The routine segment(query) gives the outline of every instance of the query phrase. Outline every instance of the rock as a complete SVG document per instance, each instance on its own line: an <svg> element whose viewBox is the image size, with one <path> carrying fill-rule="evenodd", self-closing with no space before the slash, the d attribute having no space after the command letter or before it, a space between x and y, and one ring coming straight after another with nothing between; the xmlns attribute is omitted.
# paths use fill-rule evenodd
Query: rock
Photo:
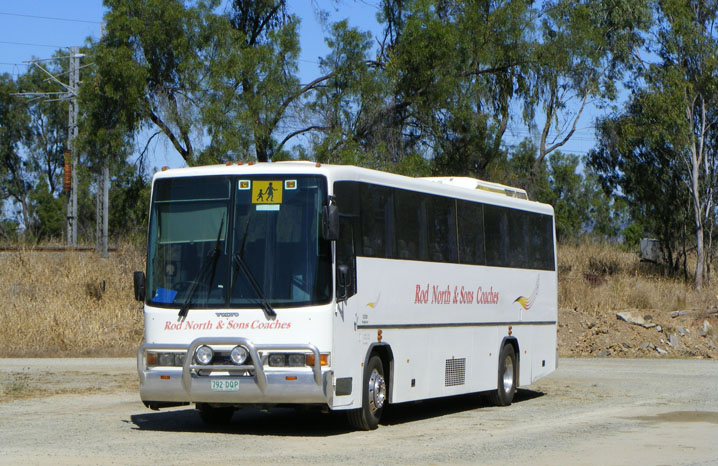
<svg viewBox="0 0 718 466"><path fill-rule="evenodd" d="M679 342L679 336L674 333L669 335L668 343L671 347L675 347L678 346Z"/></svg>
<svg viewBox="0 0 718 466"><path fill-rule="evenodd" d="M644 327L645 328L655 328L657 324L647 323L642 316L632 313L628 311L625 311L616 313L617 318L626 322Z"/></svg>
<svg viewBox="0 0 718 466"><path fill-rule="evenodd" d="M705 337L709 334L712 329L712 325L706 320L704 320L700 330L700 335L701 337Z"/></svg>
<svg viewBox="0 0 718 466"><path fill-rule="evenodd" d="M592 329L597 325L596 322L592 322L590 323L589 323L587 328L590 329Z"/></svg>
<svg viewBox="0 0 718 466"><path fill-rule="evenodd" d="M610 355L612 353L608 350L604 349L605 350L601 350L597 355L599 357L606 357Z"/></svg>
<svg viewBox="0 0 718 466"><path fill-rule="evenodd" d="M655 349L659 354L663 355L668 354L668 352L664 350L659 347L655 347Z"/></svg>
<svg viewBox="0 0 718 466"><path fill-rule="evenodd" d="M643 350L648 349L653 346L649 343L647 342L643 342L639 347L639 349Z"/></svg>
<svg viewBox="0 0 718 466"><path fill-rule="evenodd" d="M681 337L685 336L687 334L687 330L682 326L678 326L677 329Z"/></svg>
<svg viewBox="0 0 718 466"><path fill-rule="evenodd" d="M657 324L656 329L659 333L663 331L662 327L659 324L658 326Z"/></svg>
<svg viewBox="0 0 718 466"><path fill-rule="evenodd" d="M666 344L665 343L664 339L660 339L660 343L662 344Z"/></svg>

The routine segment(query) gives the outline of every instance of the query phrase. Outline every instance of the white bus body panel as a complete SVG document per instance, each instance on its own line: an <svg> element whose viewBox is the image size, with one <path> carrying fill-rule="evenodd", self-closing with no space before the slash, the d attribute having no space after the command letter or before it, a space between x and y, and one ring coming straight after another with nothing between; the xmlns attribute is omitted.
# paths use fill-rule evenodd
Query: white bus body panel
<svg viewBox="0 0 718 466"><path fill-rule="evenodd" d="M390 399L393 403L471 392L496 389L498 369L498 354L505 338L515 338L519 346L519 384L526 385L551 372L556 367L556 276L553 272L403 261L357 257L358 292L344 306L345 319L356 320L356 344L347 340L348 326L342 327L343 337L335 338L334 353L341 353L338 345L358 347L347 351L348 355L336 361L340 366L335 367L336 377L352 376L354 381L352 393L357 393L353 403L360 403L362 373L361 366L371 345L379 342L390 346L394 360L390 383ZM531 305L526 310L518 300L521 296L527 298ZM354 365L350 370L345 370L344 364Z"/></svg>

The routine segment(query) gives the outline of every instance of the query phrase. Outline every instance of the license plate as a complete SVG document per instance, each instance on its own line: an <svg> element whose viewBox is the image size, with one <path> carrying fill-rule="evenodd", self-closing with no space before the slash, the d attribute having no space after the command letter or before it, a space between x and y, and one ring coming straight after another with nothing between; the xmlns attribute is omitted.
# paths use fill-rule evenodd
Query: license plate
<svg viewBox="0 0 718 466"><path fill-rule="evenodd" d="M211 380L211 391L239 391L239 380Z"/></svg>

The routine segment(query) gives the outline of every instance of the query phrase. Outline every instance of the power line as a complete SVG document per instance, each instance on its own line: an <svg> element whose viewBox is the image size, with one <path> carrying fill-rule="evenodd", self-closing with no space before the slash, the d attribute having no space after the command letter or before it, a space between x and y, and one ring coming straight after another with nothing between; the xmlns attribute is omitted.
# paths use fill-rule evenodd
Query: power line
<svg viewBox="0 0 718 466"><path fill-rule="evenodd" d="M74 22L96 24L103 24L99 21L94 21L78 19L51 17L33 15L23 14L8 13L4 12L0 12L0 15L6 16L23 17L29 18L59 21Z"/></svg>
<svg viewBox="0 0 718 466"><path fill-rule="evenodd" d="M25 46L41 47L58 48L68 48L65 46L54 45L44 44L26 43L7 41L0 41L0 44L18 45Z"/></svg>

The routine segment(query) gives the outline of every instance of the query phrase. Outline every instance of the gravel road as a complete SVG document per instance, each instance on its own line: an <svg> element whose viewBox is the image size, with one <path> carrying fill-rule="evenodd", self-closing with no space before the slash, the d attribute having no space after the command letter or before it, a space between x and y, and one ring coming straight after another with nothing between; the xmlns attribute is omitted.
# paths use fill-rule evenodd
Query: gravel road
<svg viewBox="0 0 718 466"><path fill-rule="evenodd" d="M438 464L452 463L557 465L718 464L718 361L692 360L562 359L556 374L520 390L512 407L492 407L484 397L474 395L393 406L376 432L351 432L341 415L278 409L268 413L250 409L237 412L228 428L217 429L204 426L192 408L175 408L153 413L139 402L134 359L0 359L0 464L206 464L265 463L310 464L365 463Z"/></svg>

